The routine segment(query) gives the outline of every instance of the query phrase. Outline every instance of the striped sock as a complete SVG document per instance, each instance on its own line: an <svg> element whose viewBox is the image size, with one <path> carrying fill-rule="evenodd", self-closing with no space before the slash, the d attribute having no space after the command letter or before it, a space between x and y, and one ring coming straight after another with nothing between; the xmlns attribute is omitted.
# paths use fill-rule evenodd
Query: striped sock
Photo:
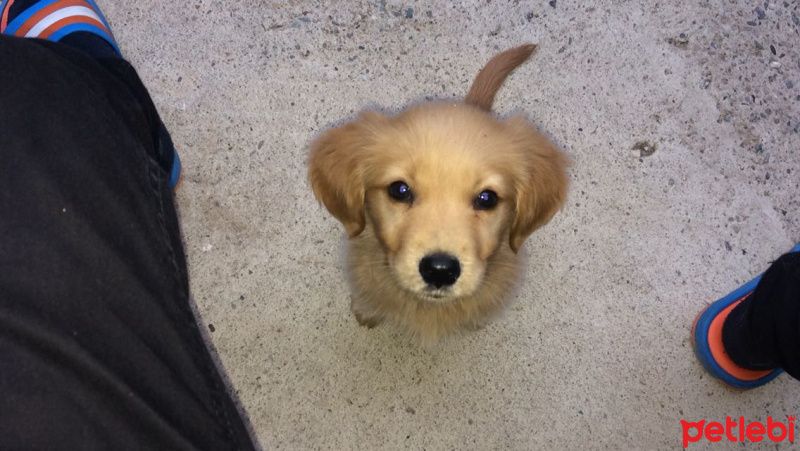
<svg viewBox="0 0 800 451"><path fill-rule="evenodd" d="M44 39L56 42L63 42L98 57L109 56L107 47L111 47L118 56L121 54L107 22L93 0L3 0L0 4L0 33L20 37Z"/></svg>

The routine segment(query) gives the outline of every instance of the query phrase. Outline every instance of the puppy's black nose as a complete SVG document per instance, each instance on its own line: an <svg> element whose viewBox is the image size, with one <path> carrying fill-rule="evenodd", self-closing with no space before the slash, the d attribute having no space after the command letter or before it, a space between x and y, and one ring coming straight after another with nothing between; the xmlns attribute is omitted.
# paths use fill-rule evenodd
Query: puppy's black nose
<svg viewBox="0 0 800 451"><path fill-rule="evenodd" d="M440 253L425 256L420 262L419 271L424 281L428 284L440 288L444 286L450 286L454 284L460 275L461 270L459 261L451 255Z"/></svg>

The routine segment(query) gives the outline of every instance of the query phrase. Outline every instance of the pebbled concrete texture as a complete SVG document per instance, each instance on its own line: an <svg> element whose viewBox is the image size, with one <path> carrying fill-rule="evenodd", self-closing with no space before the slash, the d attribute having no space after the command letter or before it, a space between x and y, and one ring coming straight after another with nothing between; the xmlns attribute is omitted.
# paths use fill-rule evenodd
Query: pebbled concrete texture
<svg viewBox="0 0 800 451"><path fill-rule="evenodd" d="M786 375L762 388L742 394L708 379L693 355L688 330L698 310L757 274L800 239L800 5L794 1L753 2L722 0L691 2L608 1L600 2L536 1L262 1L250 0L166 2L144 0L136 2L100 2L128 59L138 68L179 148L186 169L178 194L193 291L201 320L264 449L673 449L682 447L681 421L724 421L727 415L761 422L800 413L800 384ZM361 329L351 316L343 266L344 230L314 200L305 178L307 144L318 133L369 106L389 111L429 98L460 98L484 63L499 50L526 42L541 44L536 56L513 75L498 96L497 113L524 112L575 159L569 203L553 222L532 236L524 248L529 261L513 309L484 330L457 336L430 352L417 348L388 327ZM690 446L695 449L739 447L724 438L719 444L703 440ZM775 447L770 440L749 446L757 450Z"/></svg>

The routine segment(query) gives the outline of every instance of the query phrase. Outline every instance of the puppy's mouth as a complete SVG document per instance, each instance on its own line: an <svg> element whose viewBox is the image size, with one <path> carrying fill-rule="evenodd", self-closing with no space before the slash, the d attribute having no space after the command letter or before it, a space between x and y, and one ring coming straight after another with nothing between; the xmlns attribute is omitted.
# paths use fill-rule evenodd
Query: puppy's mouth
<svg viewBox="0 0 800 451"><path fill-rule="evenodd" d="M428 286L423 289L421 293L418 293L422 299L431 302L444 302L449 300L453 298L454 296L453 290L450 288L437 288L433 286Z"/></svg>

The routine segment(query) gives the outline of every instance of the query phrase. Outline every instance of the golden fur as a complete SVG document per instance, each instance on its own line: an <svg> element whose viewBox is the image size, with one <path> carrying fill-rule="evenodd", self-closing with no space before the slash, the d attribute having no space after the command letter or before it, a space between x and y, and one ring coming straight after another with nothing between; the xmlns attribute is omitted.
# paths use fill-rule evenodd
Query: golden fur
<svg viewBox="0 0 800 451"><path fill-rule="evenodd" d="M504 308L518 278L518 249L533 231L548 222L566 200L568 158L520 115L502 121L490 114L494 96L507 76L536 49L531 44L508 50L494 57L477 76L464 103L430 103L410 108L394 117L365 111L358 119L321 135L311 146L308 175L315 195L344 226L350 237L349 267L353 292L351 308L360 324L372 327L386 320L397 324L425 344L432 344L459 328L479 328ZM460 276L451 286L433 287L422 280L420 260L431 253L448 253L460 262ZM413 194L412 201L399 201L390 197L387 188L396 181L405 182ZM498 205L488 210L475 207L476 196L487 189L497 193Z"/></svg>

